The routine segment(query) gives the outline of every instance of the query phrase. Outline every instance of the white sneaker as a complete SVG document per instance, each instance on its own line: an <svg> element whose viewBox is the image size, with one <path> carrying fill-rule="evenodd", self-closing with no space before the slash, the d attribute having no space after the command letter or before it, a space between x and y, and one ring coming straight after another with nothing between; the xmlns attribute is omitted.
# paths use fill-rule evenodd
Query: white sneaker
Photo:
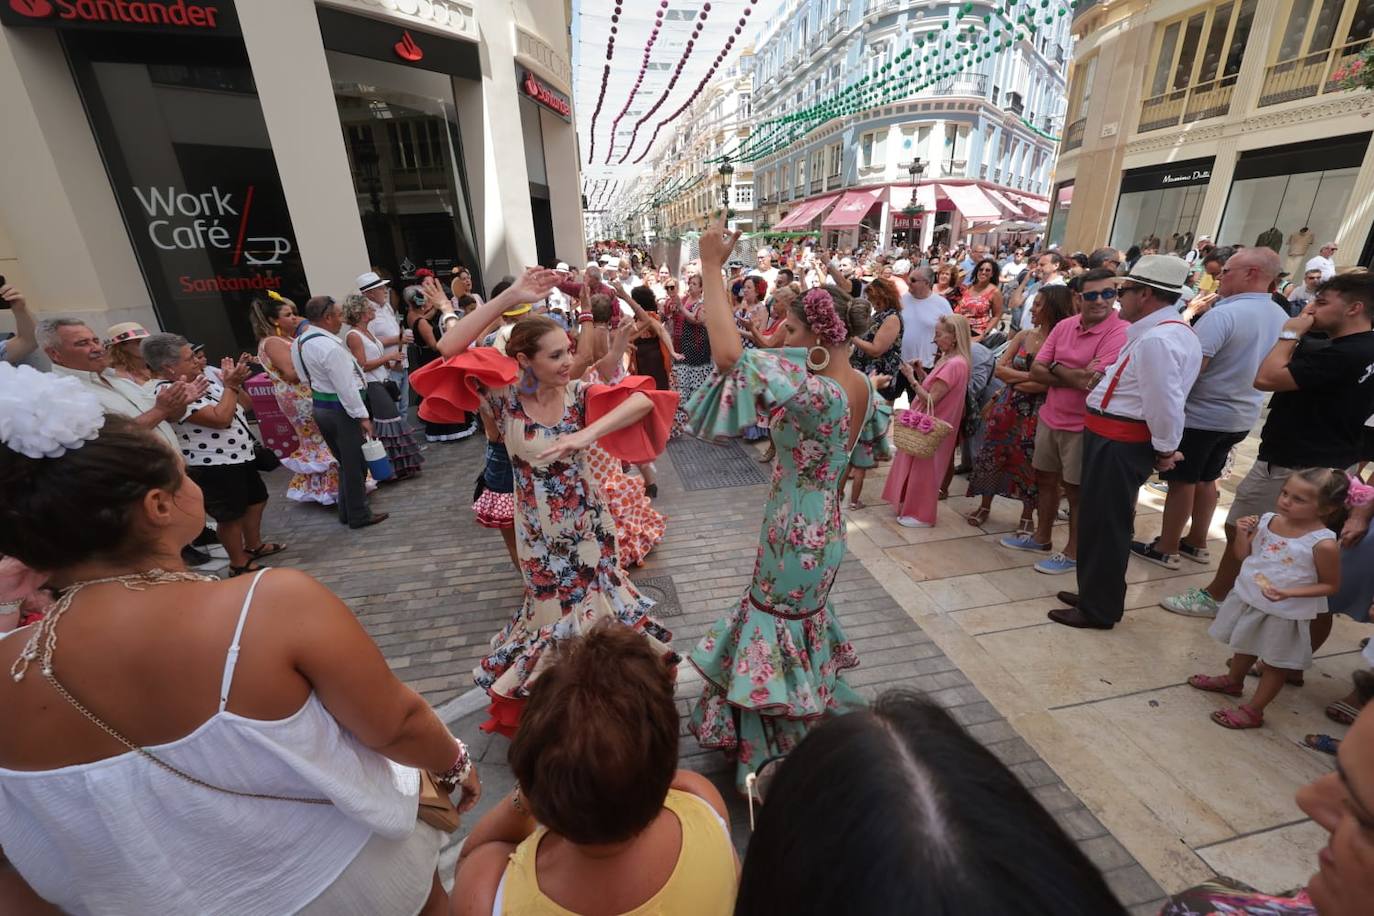
<svg viewBox="0 0 1374 916"><path fill-rule="evenodd" d="M908 516L900 516L897 520L899 525L909 528L930 528L934 527L931 523L927 523L914 517Z"/></svg>

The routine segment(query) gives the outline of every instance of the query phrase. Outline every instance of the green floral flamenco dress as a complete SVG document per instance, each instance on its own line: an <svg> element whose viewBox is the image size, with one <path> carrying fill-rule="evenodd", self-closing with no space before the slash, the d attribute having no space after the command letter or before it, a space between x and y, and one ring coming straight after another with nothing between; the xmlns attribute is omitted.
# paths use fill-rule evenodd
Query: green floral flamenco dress
<svg viewBox="0 0 1374 916"><path fill-rule="evenodd" d="M692 397L687 407L688 427L697 436L713 439L738 436L747 428L766 420L777 456L761 529L753 580L738 606L711 626L688 659L706 681L703 694L692 712L690 729L703 747L722 749L737 760L736 785L743 793L747 776L769 757L790 752L819 717L864 703L841 675L859 662L827 599L846 550L838 487L849 465L869 466L888 449L885 439L891 408L870 385L869 405L860 434L852 450L849 404L842 385L805 369L806 350L792 348L779 350L745 350L729 374L715 374Z"/></svg>

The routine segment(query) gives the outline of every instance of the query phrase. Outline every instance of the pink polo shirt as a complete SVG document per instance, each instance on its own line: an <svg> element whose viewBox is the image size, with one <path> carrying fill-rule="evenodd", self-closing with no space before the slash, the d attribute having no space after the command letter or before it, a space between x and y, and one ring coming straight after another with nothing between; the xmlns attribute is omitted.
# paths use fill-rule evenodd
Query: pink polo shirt
<svg viewBox="0 0 1374 916"><path fill-rule="evenodd" d="M1081 317L1077 315L1059 321L1051 331L1035 358L1046 366L1054 360L1069 368L1085 369L1095 358L1103 372L1112 364L1125 344L1129 323L1114 310L1105 319L1087 330L1081 326ZM1039 421L1054 429L1077 432L1083 430L1088 392L1077 388L1062 386L1053 386L1048 389L1045 401L1039 411Z"/></svg>

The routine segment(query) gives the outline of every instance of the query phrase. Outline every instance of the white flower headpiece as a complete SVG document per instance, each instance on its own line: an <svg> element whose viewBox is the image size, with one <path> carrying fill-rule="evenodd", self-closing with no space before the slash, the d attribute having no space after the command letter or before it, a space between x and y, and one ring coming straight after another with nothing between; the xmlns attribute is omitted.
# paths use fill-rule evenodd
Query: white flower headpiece
<svg viewBox="0 0 1374 916"><path fill-rule="evenodd" d="M105 421L105 416L98 398L76 378L40 372L28 366L15 366L0 361L0 443L29 458L55 458L96 438Z"/></svg>

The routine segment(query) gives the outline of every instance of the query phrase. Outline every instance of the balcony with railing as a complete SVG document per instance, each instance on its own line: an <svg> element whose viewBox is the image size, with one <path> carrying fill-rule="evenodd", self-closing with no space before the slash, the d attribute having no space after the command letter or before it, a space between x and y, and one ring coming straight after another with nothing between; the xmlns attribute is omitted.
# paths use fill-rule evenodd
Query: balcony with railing
<svg viewBox="0 0 1374 916"><path fill-rule="evenodd" d="M1258 104L1262 107L1307 98L1326 93L1342 91L1342 86L1332 81L1332 74L1343 66L1353 61L1370 43L1370 39L1360 39L1337 47L1267 66Z"/></svg>
<svg viewBox="0 0 1374 916"><path fill-rule="evenodd" d="M1063 147L1064 153L1081 147L1085 136L1086 117L1080 118L1068 125L1064 132Z"/></svg>
<svg viewBox="0 0 1374 916"><path fill-rule="evenodd" d="M950 178L957 177L966 177L968 161L964 159L950 159L948 160L942 160L938 163L941 169L941 173L940 177Z"/></svg>
<svg viewBox="0 0 1374 916"><path fill-rule="evenodd" d="M824 188L824 181L820 178L816 178L810 181L810 193L815 194L821 192Z"/></svg>
<svg viewBox="0 0 1374 916"><path fill-rule="evenodd" d="M1080 16L1099 4L1104 2L1104 0L1074 0L1072 8L1072 18L1075 22Z"/></svg>
<svg viewBox="0 0 1374 916"><path fill-rule="evenodd" d="M962 96L986 98L988 93L988 75L977 73L958 73L940 80L935 85L930 92L937 96Z"/></svg>
<svg viewBox="0 0 1374 916"><path fill-rule="evenodd" d="M1147 132L1225 115L1229 112L1237 76L1231 75L1203 83L1170 91L1147 99L1143 103L1138 132Z"/></svg>

